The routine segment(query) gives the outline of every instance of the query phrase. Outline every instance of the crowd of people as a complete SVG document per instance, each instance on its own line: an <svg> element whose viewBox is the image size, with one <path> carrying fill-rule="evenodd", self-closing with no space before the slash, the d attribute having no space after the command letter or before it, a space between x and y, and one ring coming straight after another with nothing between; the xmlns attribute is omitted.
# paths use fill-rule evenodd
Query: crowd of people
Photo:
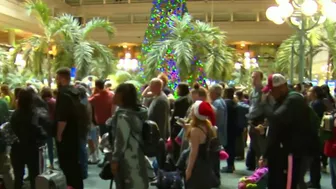
<svg viewBox="0 0 336 189"><path fill-rule="evenodd" d="M79 82L71 83L70 70L64 67L56 72L57 91L46 87L39 91L30 83L24 88L15 88L13 96L7 85L1 86L0 113L0 124L8 122L13 134L11 142L4 145L10 146L10 151L1 147L4 143L0 139L0 172L3 176L7 189L22 189L26 165L31 188L35 189L35 179L40 173L40 147L47 144L50 169L56 168L54 158L57 153L60 168L66 177L67 185L75 189L84 189L83 180L88 177L88 164L96 164L102 168L109 162L117 189L148 189L151 182L156 182L154 178L149 178L148 168L149 160L146 156L142 144L144 140L142 130L145 120L153 121L157 126L161 137L166 144L167 155L182 173L186 189L209 189L226 184L220 182L221 173L235 173L235 160L246 160L247 169L253 171L259 167L268 167L268 189L320 188L321 172L325 172L329 163L332 187L336 189L336 128L332 138L322 141L319 135L319 124L327 113L332 113L335 109L335 101L331 94L327 85L316 86L306 83L293 86L287 84L287 79L280 74L273 74L268 77L266 86L262 84L264 78L262 72L253 72L251 76L253 88L249 94L239 89L220 83L205 87L196 83L192 86L182 82L177 85L176 92L168 88L168 76L161 74L139 90L131 83L120 83L113 91L111 81L89 79L87 83ZM99 141L107 132L110 136L109 141L113 155L99 159ZM227 166L220 168L219 153L223 149L228 155ZM216 140L221 147L214 151L208 146ZM310 180L307 184L303 177L308 169L310 174ZM251 139L245 158L245 148L247 144L247 138ZM14 179L8 176L12 166ZM185 161L185 167L179 167L180 161ZM318 119L318 126L314 121L315 115Z"/></svg>

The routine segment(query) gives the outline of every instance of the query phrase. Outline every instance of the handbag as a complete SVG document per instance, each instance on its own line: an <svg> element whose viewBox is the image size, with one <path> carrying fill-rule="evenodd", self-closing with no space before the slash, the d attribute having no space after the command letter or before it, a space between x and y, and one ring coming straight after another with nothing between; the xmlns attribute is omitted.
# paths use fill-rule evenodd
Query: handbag
<svg viewBox="0 0 336 189"><path fill-rule="evenodd" d="M333 131L335 116L334 118L333 114L328 113L324 113L321 123L321 125L319 133L321 141L324 142L324 141L332 139L333 135Z"/></svg>
<svg viewBox="0 0 336 189"><path fill-rule="evenodd" d="M172 171L168 172L163 170L158 170L157 179L157 185L156 185L158 189L182 189L184 185L182 179L181 173L178 171Z"/></svg>
<svg viewBox="0 0 336 189"><path fill-rule="evenodd" d="M113 180L114 178L114 177L111 170L111 166L110 162L106 162L103 167L100 173L99 172L99 177L103 180Z"/></svg>

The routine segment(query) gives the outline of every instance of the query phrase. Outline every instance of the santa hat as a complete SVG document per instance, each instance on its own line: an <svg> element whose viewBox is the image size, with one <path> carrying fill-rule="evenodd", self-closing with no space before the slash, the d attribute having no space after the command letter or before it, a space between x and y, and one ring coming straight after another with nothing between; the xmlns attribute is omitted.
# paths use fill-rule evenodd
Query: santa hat
<svg viewBox="0 0 336 189"><path fill-rule="evenodd" d="M201 101L196 101L193 106L193 111L195 116L200 120L212 119L213 113L213 109L211 105L207 102Z"/></svg>

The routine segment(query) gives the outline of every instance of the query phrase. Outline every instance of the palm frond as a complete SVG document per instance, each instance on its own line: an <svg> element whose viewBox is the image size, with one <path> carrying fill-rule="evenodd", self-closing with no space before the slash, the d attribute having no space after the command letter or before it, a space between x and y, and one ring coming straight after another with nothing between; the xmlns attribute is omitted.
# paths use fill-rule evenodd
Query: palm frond
<svg viewBox="0 0 336 189"><path fill-rule="evenodd" d="M78 70L78 76L81 77L87 75L89 70L90 64L92 61L94 49L91 46L89 42L83 41L81 42L79 42L74 48L74 59L75 65Z"/></svg>
<svg viewBox="0 0 336 189"><path fill-rule="evenodd" d="M55 20L50 27L50 31L54 32L55 34L60 33L61 33L65 40L68 41L75 43L82 39L83 37L82 33L80 31L81 27L79 21L73 16L69 14L63 14L58 17L55 18Z"/></svg>
<svg viewBox="0 0 336 189"><path fill-rule="evenodd" d="M295 35L292 36L282 42L277 52L276 56L276 60L274 66L276 72L282 73L286 75L288 74L291 68L291 63L292 51L292 47L294 44L294 49L297 50L299 45L298 43L297 36ZM298 63L298 58L294 53L294 68L296 71Z"/></svg>
<svg viewBox="0 0 336 189"><path fill-rule="evenodd" d="M81 29L82 31L83 38L87 38L91 31L92 32L94 30L99 29L99 28L104 30L108 35L111 39L115 33L115 29L116 30L108 20L99 18L93 18L93 19L86 23L85 27L84 27Z"/></svg>
<svg viewBox="0 0 336 189"><path fill-rule="evenodd" d="M12 70L13 64L14 63L10 62L10 56L11 56L5 49L1 48L0 49L0 66L1 74L0 74L3 78L0 79L2 81L3 81L5 77L6 77L10 70Z"/></svg>
<svg viewBox="0 0 336 189"><path fill-rule="evenodd" d="M186 79L189 74L190 74L191 70L191 66L193 59L194 61L193 46L192 41L191 41L187 39L184 39L180 40L172 42L172 48L174 51L174 52L176 59L176 66L181 70L183 70L184 71L180 73L181 78Z"/></svg>
<svg viewBox="0 0 336 189"><path fill-rule="evenodd" d="M111 49L106 46L99 43L100 42L93 41L89 41L91 46L94 50L94 55L93 53L94 58L96 58L100 60L101 61L99 61L101 65L102 71L103 76L105 77L112 73L114 70L115 72L115 66L114 66L117 60L115 56L113 54Z"/></svg>
<svg viewBox="0 0 336 189"><path fill-rule="evenodd" d="M182 18L173 15L170 19L172 23L170 23L170 31L167 38L163 41L157 41L152 47L152 51L145 56L145 70L146 76L153 76L157 71L157 64L162 62L166 55L168 50L169 50L173 53L176 66L179 71L180 77L182 80L186 80L187 78L196 79L203 74L199 70L205 70L205 74L212 79L221 79L230 77L230 71L233 64L233 54L227 46L223 45L225 42L225 33L218 28L199 21L192 22L192 18L189 14L185 14ZM202 64L196 65L195 62L202 62L204 67L205 68L201 68Z"/></svg>
<svg viewBox="0 0 336 189"><path fill-rule="evenodd" d="M125 82L125 83L129 83L134 85L137 89L138 90L140 90L143 84L138 81L134 80L128 80L126 81Z"/></svg>
<svg viewBox="0 0 336 189"><path fill-rule="evenodd" d="M116 72L116 81L119 83L123 83L129 80L132 80L132 76L129 72L121 70L120 70Z"/></svg>
<svg viewBox="0 0 336 189"><path fill-rule="evenodd" d="M32 78L32 73L29 72L29 71L25 71L19 74L15 72L8 73L8 75L5 81L7 83L8 83L10 88L13 89L19 87L21 87L25 85L28 80L29 82Z"/></svg>
<svg viewBox="0 0 336 189"><path fill-rule="evenodd" d="M25 4L28 14L31 15L35 16L39 21L41 25L47 26L49 23L51 14L51 10L49 8L47 4L46 4L41 0L27 0L26 4Z"/></svg>
<svg viewBox="0 0 336 189"><path fill-rule="evenodd" d="M152 47L152 50L146 55L144 65L145 69L145 74L147 79L151 79L152 78L156 75L157 69L158 64L164 59L164 57L167 53L167 52L171 45L171 41L167 40L166 41L160 42L155 43Z"/></svg>

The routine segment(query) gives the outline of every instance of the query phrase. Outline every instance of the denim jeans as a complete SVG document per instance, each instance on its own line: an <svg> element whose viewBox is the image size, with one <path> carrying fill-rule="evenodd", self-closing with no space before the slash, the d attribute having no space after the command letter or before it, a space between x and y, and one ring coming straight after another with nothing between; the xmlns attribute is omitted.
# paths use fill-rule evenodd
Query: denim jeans
<svg viewBox="0 0 336 189"><path fill-rule="evenodd" d="M84 179L88 177L88 155L86 147L87 143L87 141L85 140L81 140L80 143L80 150L79 154L80 152L79 158L80 156L80 165L81 163L83 173L83 177Z"/></svg>
<svg viewBox="0 0 336 189"><path fill-rule="evenodd" d="M54 163L54 144L53 137L49 137L47 140L47 142L48 156L50 165L53 165Z"/></svg>
<svg viewBox="0 0 336 189"><path fill-rule="evenodd" d="M330 172L332 185L333 189L336 189L336 158L330 158L329 160Z"/></svg>

